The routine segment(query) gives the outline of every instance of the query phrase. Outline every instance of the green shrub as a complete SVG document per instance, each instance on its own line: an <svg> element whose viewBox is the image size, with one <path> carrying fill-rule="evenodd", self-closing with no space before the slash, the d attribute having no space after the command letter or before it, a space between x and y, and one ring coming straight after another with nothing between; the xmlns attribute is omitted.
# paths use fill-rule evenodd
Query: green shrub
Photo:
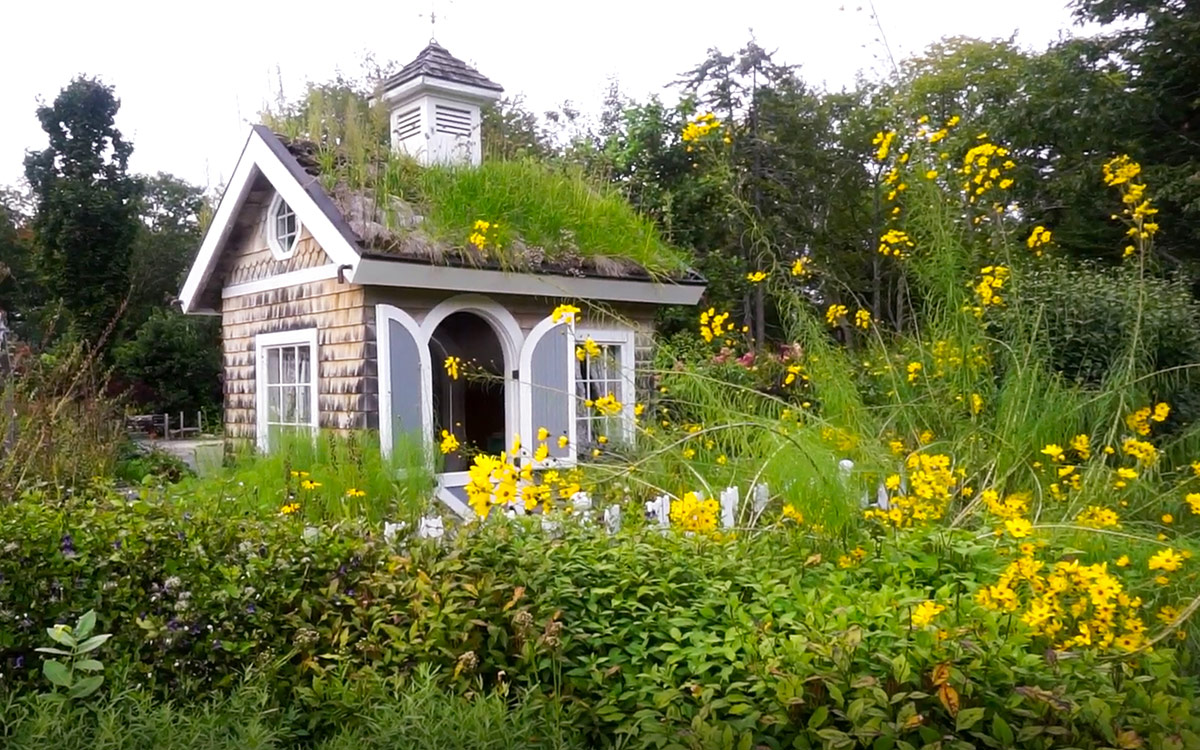
<svg viewBox="0 0 1200 750"><path fill-rule="evenodd" d="M1134 732L1152 747L1186 747L1200 732L1191 654L1160 645L1152 652L1113 660L1086 649L1049 658L1010 616L980 609L971 594L1005 563L991 543L943 533L855 551L784 529L721 541L632 529L613 538L595 529L567 527L564 538L550 539L533 527L501 522L461 534L444 548L428 543L385 544L374 526L344 522L308 533L295 516L232 514L218 499L154 494L129 502L99 487L67 503L36 497L0 508L0 617L0 661L11 689L40 683L33 647L41 644L43 628L96 607L112 637L106 656L157 692L181 701L232 689L250 664L269 670L273 698L312 718L305 732L343 724L354 706L330 692L330 680L436 669L450 690L505 686L536 691L552 685L576 728L598 743L657 747L920 746L1010 745L1010 735L1026 747L1113 747L1118 732ZM912 627L913 608L930 597L948 605L929 627ZM938 695L943 683L959 698L956 711Z"/></svg>

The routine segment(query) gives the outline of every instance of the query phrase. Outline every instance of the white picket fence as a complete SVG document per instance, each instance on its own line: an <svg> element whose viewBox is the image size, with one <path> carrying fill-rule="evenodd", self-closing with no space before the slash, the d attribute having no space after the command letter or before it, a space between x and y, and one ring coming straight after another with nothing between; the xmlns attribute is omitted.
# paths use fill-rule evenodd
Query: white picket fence
<svg viewBox="0 0 1200 750"><path fill-rule="evenodd" d="M742 505L740 489L734 485L719 492L719 524L722 529L751 528L756 527L765 512L770 496L768 485L764 483L750 485L747 495L750 499L748 508ZM645 503L645 519L651 525L665 532L671 526L670 515L671 504L678 499L664 493ZM596 521L593 501L587 492L578 492L571 497L571 515L578 522L586 525ZM419 539L443 539L446 535L445 522L441 516L431 515L420 519L415 535ZM613 504L604 508L598 519L610 534L618 533L625 519L620 505ZM390 544L407 529L407 522L384 522L384 538ZM542 515L540 520L543 531L552 537L562 533L562 522L551 516ZM504 514L511 517L526 515L521 507L514 505L503 509Z"/></svg>

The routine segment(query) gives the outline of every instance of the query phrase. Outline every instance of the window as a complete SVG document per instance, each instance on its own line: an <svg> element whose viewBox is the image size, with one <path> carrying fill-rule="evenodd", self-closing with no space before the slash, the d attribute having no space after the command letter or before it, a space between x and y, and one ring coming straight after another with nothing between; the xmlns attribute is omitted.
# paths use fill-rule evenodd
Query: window
<svg viewBox="0 0 1200 750"><path fill-rule="evenodd" d="M300 235L301 225L295 213L277 192L272 202L268 213L267 224L268 244L276 259L283 260L291 257L295 250Z"/></svg>
<svg viewBox="0 0 1200 750"><path fill-rule="evenodd" d="M629 331L597 330L576 329L575 378L577 403L576 408L575 443L580 456L590 455L593 448L599 447L602 435L609 441L629 440L633 433L634 388L633 383L633 333ZM621 406L616 410L597 408L597 404L610 403L614 401Z"/></svg>
<svg viewBox="0 0 1200 750"><path fill-rule="evenodd" d="M315 328L296 331L262 334L256 336L256 403L259 447L268 450L279 435L299 431L315 431L318 425L317 390L317 337Z"/></svg>

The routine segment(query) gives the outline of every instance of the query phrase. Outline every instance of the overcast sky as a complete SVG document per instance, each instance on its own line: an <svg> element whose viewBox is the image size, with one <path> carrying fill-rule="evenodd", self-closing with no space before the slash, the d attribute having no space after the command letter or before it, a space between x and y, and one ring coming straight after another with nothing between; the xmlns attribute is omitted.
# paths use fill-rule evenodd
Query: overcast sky
<svg viewBox="0 0 1200 750"><path fill-rule="evenodd" d="M0 186L20 179L24 150L44 147L45 140L33 113L39 101L50 101L75 74L97 76L115 88L122 102L117 124L135 146L131 168L144 173L167 171L204 186L219 186L231 172L250 123L279 90L294 96L307 81L325 81L339 71L356 75L366 54L407 62L430 40L430 0L323 0L319 3L212 0L185 4L170 0L5 0L5 38L0 47ZM736 52L754 31L762 47L778 51L775 60L799 65L808 83L836 89L852 85L858 72L875 78L891 67L868 1L850 0L757 0L669 2L662 0L608 0L602 4L565 0L431 0L438 16L437 41L540 111L569 99L586 111L597 110L609 78L617 78L624 93L637 97L663 90L679 73L701 61L710 47ZM1061 35L1077 33L1064 0L875 0L875 9L893 56L898 60L949 34L1002 39L1015 33L1022 46L1041 49Z"/></svg>

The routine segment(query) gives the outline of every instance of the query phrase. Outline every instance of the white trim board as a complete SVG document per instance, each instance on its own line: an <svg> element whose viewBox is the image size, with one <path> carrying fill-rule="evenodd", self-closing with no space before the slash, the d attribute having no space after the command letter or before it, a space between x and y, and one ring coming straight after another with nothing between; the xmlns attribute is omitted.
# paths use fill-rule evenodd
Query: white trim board
<svg viewBox="0 0 1200 750"><path fill-rule="evenodd" d="M224 287L220 295L224 299L278 289L308 283L337 278L339 265L333 264L324 264L324 265L293 271L239 284Z"/></svg>
<svg viewBox="0 0 1200 750"><path fill-rule="evenodd" d="M320 208L304 186L293 175L256 130L252 130L222 198L214 219L205 236L198 254L189 272L180 295L183 313L204 312L196 307L197 301L214 270L256 176L261 173L296 214L299 221L335 264L355 267L360 261L359 253Z"/></svg>
<svg viewBox="0 0 1200 750"><path fill-rule="evenodd" d="M510 272L488 269L433 265L364 257L350 272L349 280L355 284L450 290L561 298L690 305L698 302L706 287L701 284L680 284L596 277L578 277Z"/></svg>

